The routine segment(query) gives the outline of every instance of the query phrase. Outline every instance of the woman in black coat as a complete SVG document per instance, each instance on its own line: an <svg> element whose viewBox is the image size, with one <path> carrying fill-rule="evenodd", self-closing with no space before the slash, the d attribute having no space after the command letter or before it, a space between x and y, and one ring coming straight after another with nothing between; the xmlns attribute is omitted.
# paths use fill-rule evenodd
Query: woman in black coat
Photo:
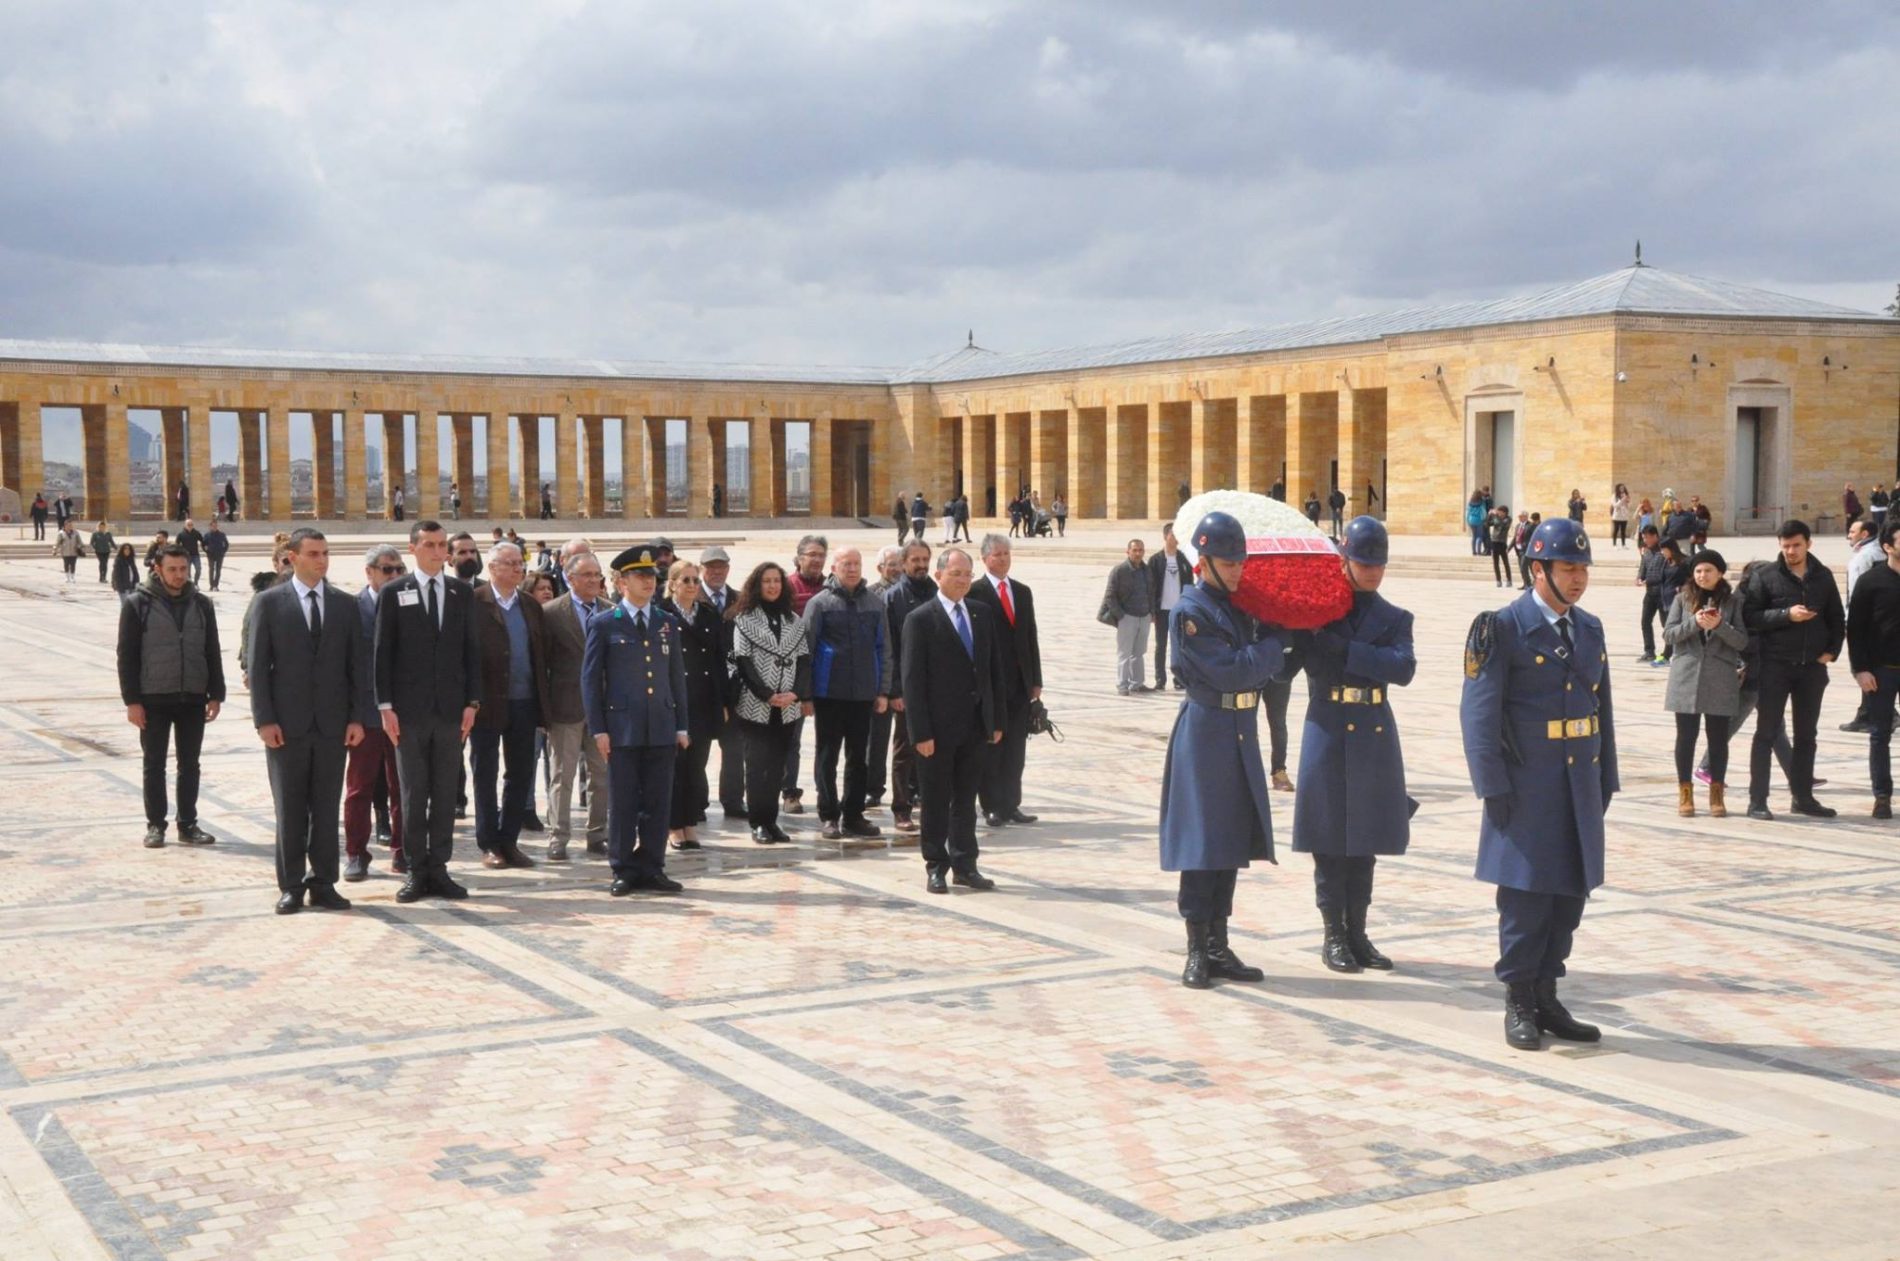
<svg viewBox="0 0 1900 1261"><path fill-rule="evenodd" d="M132 542L124 542L119 545L112 563L111 576L111 586L123 601L127 599L139 588L141 580L139 560Z"/></svg>
<svg viewBox="0 0 1900 1261"><path fill-rule="evenodd" d="M727 674L723 649L723 627L719 613L709 601L700 599L701 581L699 565L680 559L669 570L665 594L656 604L677 622L685 676L689 744L676 756L670 822L672 846L677 849L697 849L696 825L705 821L709 795L707 760L723 725L724 685Z"/></svg>

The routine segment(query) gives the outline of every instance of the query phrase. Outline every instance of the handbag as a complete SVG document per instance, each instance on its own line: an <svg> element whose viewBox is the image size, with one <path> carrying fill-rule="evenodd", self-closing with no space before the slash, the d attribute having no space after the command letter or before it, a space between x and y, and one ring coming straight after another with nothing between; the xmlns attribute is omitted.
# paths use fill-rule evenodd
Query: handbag
<svg viewBox="0 0 1900 1261"><path fill-rule="evenodd" d="M1063 736L1050 717L1046 706L1039 698L1030 702L1028 714L1028 730L1030 734L1047 734L1057 743L1062 742Z"/></svg>
<svg viewBox="0 0 1900 1261"><path fill-rule="evenodd" d="M1105 595L1098 611L1097 616L1098 622L1111 627L1118 625L1121 616L1114 606L1109 597Z"/></svg>

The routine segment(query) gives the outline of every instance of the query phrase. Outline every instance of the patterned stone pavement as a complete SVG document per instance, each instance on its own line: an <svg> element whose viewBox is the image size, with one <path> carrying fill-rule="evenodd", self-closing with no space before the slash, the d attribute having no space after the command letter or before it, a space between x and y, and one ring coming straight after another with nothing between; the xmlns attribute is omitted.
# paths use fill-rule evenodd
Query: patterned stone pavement
<svg viewBox="0 0 1900 1261"><path fill-rule="evenodd" d="M382 860L349 915L272 916L269 791L241 689L207 736L203 815L217 846L142 850L137 743L117 704L110 660L116 601L90 584L61 591L52 561L0 559L0 765L0 946L0 1257L432 1257L575 1258L1468 1256L1523 1249L1607 1257L1900 1255L1900 941L1896 826L1868 820L1863 743L1834 730L1850 699L1844 673L1830 695L1820 760L1836 822L1677 819L1661 673L1634 663L1636 593L1612 558L1588 600L1609 622L1626 791L1611 813L1609 880L1584 921L1566 994L1607 1032L1602 1045L1516 1054L1502 1044L1489 888L1469 879L1476 820L1455 729L1463 627L1500 593L1482 580L1392 578L1387 593L1418 613L1421 675L1396 701L1418 813L1412 854L1381 862L1373 935L1400 965L1392 976L1335 977L1319 965L1308 865L1296 854L1243 874L1234 929L1265 984L1183 991L1171 883L1154 869L1154 817L1172 700L1113 696L1111 643L1091 618L1105 564L1040 542L1019 548L1017 576L1039 592L1053 712L1067 739L1033 744L1027 805L1043 822L982 835L993 895L925 896L915 848L839 851L794 817L798 846L764 851L715 819L706 850L670 862L688 892L670 901L609 900L603 863L490 874L458 854L470 901L398 907ZM735 548L739 563L791 550L781 533ZM244 606L228 591L217 599L229 640Z"/></svg>

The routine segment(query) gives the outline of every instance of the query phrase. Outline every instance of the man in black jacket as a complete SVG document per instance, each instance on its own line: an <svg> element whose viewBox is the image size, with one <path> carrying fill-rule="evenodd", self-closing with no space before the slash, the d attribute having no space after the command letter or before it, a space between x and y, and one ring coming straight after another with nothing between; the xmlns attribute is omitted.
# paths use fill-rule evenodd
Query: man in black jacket
<svg viewBox="0 0 1900 1261"><path fill-rule="evenodd" d="M1010 576L1012 552L1008 538L991 532L982 541L981 553L986 574L972 583L967 600L990 607L998 633L998 643L1003 663L1003 740L987 756L978 799L989 827L1036 823L1036 817L1021 810L1030 704L1041 696L1042 674L1034 599L1031 590Z"/></svg>
<svg viewBox="0 0 1900 1261"><path fill-rule="evenodd" d="M897 666L889 707L893 714L890 768L891 807L895 830L908 834L919 831L912 816L916 795L916 755L909 733L903 697L902 651L905 620L916 609L935 597L938 587L929 574L931 549L921 538L914 538L903 551L902 576L884 593L892 657Z"/></svg>
<svg viewBox="0 0 1900 1261"><path fill-rule="evenodd" d="M1900 541L1900 523L1882 527L1877 545L1884 553L1885 563L1872 567L1854 585L1847 616L1847 645L1853 677L1861 689L1870 737L1870 780L1875 799L1871 817L1878 819L1892 819L1891 801L1893 790L1890 744L1895 718L1896 696L1900 696Z"/></svg>
<svg viewBox="0 0 1900 1261"><path fill-rule="evenodd" d="M410 542L416 570L385 585L378 602L374 658L376 700L385 734L397 750L404 821L403 843L409 874L396 899L406 903L431 895L457 899L467 897L467 890L448 876L463 749L482 701L481 656L472 588L445 571L449 542L439 522L421 519L410 526Z"/></svg>
<svg viewBox="0 0 1900 1261"><path fill-rule="evenodd" d="M922 849L927 869L927 890L934 894L947 893L946 875L973 891L991 890L995 884L977 870L976 801L986 751L1003 738L1002 698L1006 690L998 630L989 609L966 598L974 576L970 556L959 547L940 551L936 563L937 595L906 617L902 650L903 689L909 730L918 759L923 802Z"/></svg>
<svg viewBox="0 0 1900 1261"><path fill-rule="evenodd" d="M157 849L165 844L167 806L165 776L168 747L176 733L178 841L187 844L212 844L215 839L197 825L201 748L205 724L216 719L227 694L213 603L190 584L188 560L183 548L169 543L157 547L152 575L121 607L117 649L118 675L127 721L139 729L143 760L143 785L147 824L144 846Z"/></svg>
<svg viewBox="0 0 1900 1261"><path fill-rule="evenodd" d="M1195 584L1193 571L1185 556L1180 554L1172 522L1163 522L1163 549L1146 560L1153 623L1155 691L1165 691L1169 685L1168 656L1172 610L1183 592Z"/></svg>
<svg viewBox="0 0 1900 1261"><path fill-rule="evenodd" d="M1789 774L1793 813L1818 818L1833 818L1836 812L1816 801L1812 794L1818 719L1830 664L1840 651L1846 627L1841 598L1832 573L1809 552L1811 536L1806 523L1792 518L1779 529L1781 559L1758 569L1743 590L1745 624L1760 644L1761 673L1750 763L1749 818L1773 819L1767 807L1770 755L1791 699L1793 756Z"/></svg>

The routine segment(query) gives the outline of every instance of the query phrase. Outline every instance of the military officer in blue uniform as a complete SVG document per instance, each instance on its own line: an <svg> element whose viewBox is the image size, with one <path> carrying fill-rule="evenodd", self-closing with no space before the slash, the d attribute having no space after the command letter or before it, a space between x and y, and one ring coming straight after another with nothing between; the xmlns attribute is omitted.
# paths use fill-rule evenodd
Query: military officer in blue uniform
<svg viewBox="0 0 1900 1261"><path fill-rule="evenodd" d="M1378 595L1390 552L1386 527L1374 517L1360 515L1344 527L1342 568L1354 592L1352 611L1339 620L1299 638L1296 657L1308 676L1308 694L1293 824L1293 850L1313 854L1316 898L1325 928L1321 956L1327 967L1340 972L1392 969L1392 963L1371 942L1365 930L1377 856L1404 854L1409 842L1409 820L1417 804L1408 796L1399 733L1388 698L1388 688L1409 685L1415 674L1412 615Z"/></svg>
<svg viewBox="0 0 1900 1261"><path fill-rule="evenodd" d="M1506 986L1506 1041L1515 1049L1540 1049L1542 1032L1566 1040L1595 1042L1600 1030L1573 1019L1556 994L1587 897L1604 879L1604 815L1619 786L1605 636L1599 619L1578 607L1590 577L1591 545L1581 524L1568 520L1546 520L1531 535L1527 552L1534 588L1503 609L1478 616L1468 637L1461 719L1465 752L1474 789L1484 802L1476 876L1497 886L1500 954L1495 973Z"/></svg>
<svg viewBox="0 0 1900 1261"><path fill-rule="evenodd" d="M659 550L650 543L623 550L612 562L620 598L610 614L594 617L587 628L582 667L583 699L589 731L608 760L610 798L608 851L613 877L610 893L618 898L634 891L679 892L683 887L664 873L674 763L679 750L688 746L687 696L679 626L667 613L654 606Z"/></svg>
<svg viewBox="0 0 1900 1261"><path fill-rule="evenodd" d="M1269 796L1259 742L1257 714L1260 690L1283 668L1287 637L1231 605L1246 555L1245 531L1231 514L1215 511L1204 516L1191 537L1200 558L1201 580L1183 593L1173 611L1169 631L1175 673L1187 689L1170 738L1163 779L1159 834L1161 870L1179 873L1178 908L1187 925L1188 955L1181 982L1190 988L1207 989L1215 978L1260 982L1264 972L1240 962L1228 943L1228 927L1238 870L1256 859L1274 861Z"/></svg>

